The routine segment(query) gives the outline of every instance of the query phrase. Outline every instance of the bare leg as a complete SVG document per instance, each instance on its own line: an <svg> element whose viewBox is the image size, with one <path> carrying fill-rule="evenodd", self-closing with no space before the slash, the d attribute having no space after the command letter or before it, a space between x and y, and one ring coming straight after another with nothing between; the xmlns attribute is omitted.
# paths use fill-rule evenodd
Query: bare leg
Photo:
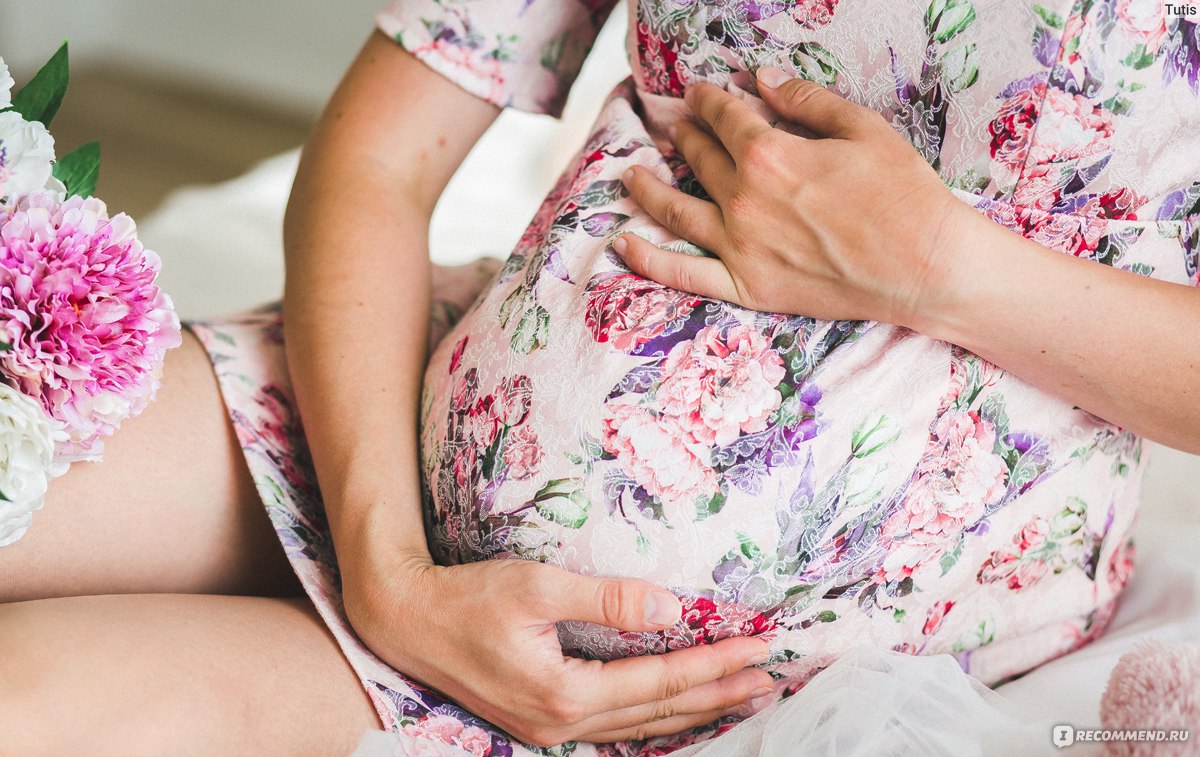
<svg viewBox="0 0 1200 757"><path fill-rule="evenodd" d="M62 598L0 605L0 713L4 713L0 755L347 755L366 729L381 727L364 689L307 600L160 594Z"/></svg>
<svg viewBox="0 0 1200 757"><path fill-rule="evenodd" d="M95 594L168 592L224 594L296 595L301 592L254 487L223 405L212 368L202 346L190 332L185 332L183 346L168 353L160 394L142 415L125 423L116 435L106 440L103 462L75 464L65 476L52 482L45 506L34 514L33 526L20 541L0 550L0 603L39 598Z"/></svg>

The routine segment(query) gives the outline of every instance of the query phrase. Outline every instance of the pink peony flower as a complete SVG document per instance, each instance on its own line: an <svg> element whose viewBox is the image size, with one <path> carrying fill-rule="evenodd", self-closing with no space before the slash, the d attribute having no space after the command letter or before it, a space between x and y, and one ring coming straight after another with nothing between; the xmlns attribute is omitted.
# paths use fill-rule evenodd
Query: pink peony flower
<svg viewBox="0 0 1200 757"><path fill-rule="evenodd" d="M525 480L537 474L540 469L540 464L544 453L538 441L537 434L529 426L524 426L512 432L509 436L504 450L503 459L514 479L519 480Z"/></svg>
<svg viewBox="0 0 1200 757"><path fill-rule="evenodd" d="M668 288L633 274L621 274L592 280L587 293L586 322L595 342L608 343L618 350L629 352L664 333L668 325L686 317L701 300L696 296Z"/></svg>
<svg viewBox="0 0 1200 757"><path fill-rule="evenodd" d="M669 353L663 367L663 377L656 394L664 415L672 416L680 428L699 444L710 447L728 445L744 434L765 430L770 415L781 405L782 397L777 387L786 374L782 359L773 351L767 338L751 327L739 325L730 329L728 335L723 337L718 327L710 326L701 330L693 340L679 343Z"/></svg>
<svg viewBox="0 0 1200 757"><path fill-rule="evenodd" d="M684 62L680 61L676 42L672 39L663 39L657 36L647 24L639 22L636 27L637 49L640 54L639 61L640 65L636 67L641 73L645 89L654 94L681 97L686 83L688 69Z"/></svg>
<svg viewBox="0 0 1200 757"><path fill-rule="evenodd" d="M922 543L944 542L978 521L987 505L993 503L1006 492L1007 469L993 450L996 438L994 426L974 413L949 412L941 415L935 423L933 437L919 465L918 476L907 496L902 510L888 521L887 530L893 538L906 534Z"/></svg>
<svg viewBox="0 0 1200 757"><path fill-rule="evenodd" d="M1094 252L1107 227L1107 223L1103 220L1078 214L1056 213L1045 213L1025 233L1026 237L1043 246L1074 256L1085 257Z"/></svg>
<svg viewBox="0 0 1200 757"><path fill-rule="evenodd" d="M1166 4L1163 0L1117 0L1116 13L1120 27L1137 42L1145 46L1147 54L1152 55L1157 53L1167 32L1166 23L1167 19Z"/></svg>
<svg viewBox="0 0 1200 757"><path fill-rule="evenodd" d="M1029 557L1026 553L1037 550L1046 545L1051 528L1044 518L1036 515L1012 537L1013 547L993 551L981 566L976 579L981 583L1005 582L1009 589L1016 591L1037 582L1049 572L1050 564L1042 558Z"/></svg>
<svg viewBox="0 0 1200 757"><path fill-rule="evenodd" d="M755 636L770 639L777 627L776 621L764 614L733 603L721 602L702 596L695 596L682 599L683 607L681 621L691 631L688 643L669 641L668 647L672 649L694 645L711 644L722 639L737 636Z"/></svg>
<svg viewBox="0 0 1200 757"><path fill-rule="evenodd" d="M1049 530L1049 526L1045 520L1039 516L1030 520L1014 537L1014 542L1017 549L1022 553L1032 549L1038 549L1046 543Z"/></svg>
<svg viewBox="0 0 1200 757"><path fill-rule="evenodd" d="M795 22L803 28L812 29L827 25L832 21L835 9L839 0L803 0L794 4L789 11Z"/></svg>
<svg viewBox="0 0 1200 757"><path fill-rule="evenodd" d="M715 495L719 488L715 473L707 461L708 451L682 432L670 417L657 417L648 407L618 401L607 404L608 415L603 422L603 447L616 456L622 468L651 495L670 505L685 509L694 505L698 498Z"/></svg>
<svg viewBox="0 0 1200 757"><path fill-rule="evenodd" d="M104 203L94 198L72 197L64 201L54 194L35 193L14 198L0 211L0 339L12 346L0 355L0 373L24 393L38 399L52 417L64 423L70 437L60 450L65 459L96 459L101 451L100 437L112 434L124 419L140 413L152 399L159 385L165 352L181 343L180 324L169 297L153 284L160 267L159 257L138 242L133 221L122 213L110 220Z"/></svg>
<svg viewBox="0 0 1200 757"><path fill-rule="evenodd" d="M430 714L417 722L404 727L403 733L410 737L427 739L458 747L477 757L486 757L490 754L492 746L490 735L482 729L475 726L467 726L451 715L437 714Z"/></svg>
<svg viewBox="0 0 1200 757"><path fill-rule="evenodd" d="M1016 203L1046 210L1056 203L1077 169L1098 161L1112 150L1113 116L1084 96L1071 94L1057 87L1049 87L1043 82L1034 82L1012 95L1002 104L999 114L989 126L991 136L992 176L1003 191L1014 191L1013 199ZM1033 139L1036 123L1037 139Z"/></svg>

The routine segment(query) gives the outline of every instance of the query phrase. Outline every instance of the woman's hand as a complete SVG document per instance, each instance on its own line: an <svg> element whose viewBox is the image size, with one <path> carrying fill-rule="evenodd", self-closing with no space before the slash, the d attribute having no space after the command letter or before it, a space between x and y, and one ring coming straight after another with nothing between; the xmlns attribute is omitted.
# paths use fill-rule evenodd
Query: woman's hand
<svg viewBox="0 0 1200 757"><path fill-rule="evenodd" d="M829 319L869 319L909 326L926 298L937 296L953 257L947 243L970 209L955 199L926 161L880 116L803 79L789 79L778 69L759 69L759 94L773 110L815 136L809 139L776 129L745 102L712 84L696 84L684 96L698 122L680 121L671 134L675 145L715 203L678 192L644 167L634 167L624 177L633 199L668 229L718 255L717 260L663 250L633 234L622 235L613 246L635 272L671 287L736 303L756 310L791 313Z"/></svg>
<svg viewBox="0 0 1200 757"><path fill-rule="evenodd" d="M656 631L677 623L682 609L675 596L645 581L582 576L544 564L520 560L493 560L451 567L438 567L419 554L389 558L390 564L343 582L347 614L363 641L392 666L421 681L526 743L548 746L570 741L621 741L679 732L717 719L730 708L768 692L773 680L766 671L748 667L766 660L767 644L758 638L738 637L665 654L599 662L564 656L554 622L578 619L630 631Z"/></svg>

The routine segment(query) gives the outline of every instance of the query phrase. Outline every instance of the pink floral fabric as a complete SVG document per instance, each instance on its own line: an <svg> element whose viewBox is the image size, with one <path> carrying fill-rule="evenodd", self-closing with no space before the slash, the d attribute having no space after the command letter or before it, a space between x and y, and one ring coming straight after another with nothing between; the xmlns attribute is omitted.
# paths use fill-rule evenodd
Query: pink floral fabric
<svg viewBox="0 0 1200 757"><path fill-rule="evenodd" d="M754 91L753 69L770 63L814 80L881 114L932 164L956 196L999 224L1059 252L1184 286L1200 285L1200 32L1193 18L1169 16L1158 0L924 0L914 3L862 0L633 1L627 24L633 76L613 91L588 139L496 275L477 285L478 298L437 345L427 369L421 438L429 541L437 560L533 559L585 573L644 577L673 590L685 604L683 621L663 633L627 633L578 622L559 624L567 652L596 659L662 652L742 633L769 640L776 698L794 692L851 646L863 642L916 654L952 654L967 672L996 685L1101 634L1133 567L1132 531L1146 459L1140 439L958 347L889 324L826 320L757 312L669 289L631 274L610 247L617 232L632 231L680 251L707 254L657 225L626 197L619 176L636 162L697 197L705 192L662 135L687 110L679 96L691 81L716 82L765 111ZM205 338L269 511L304 582L363 680L388 728L449 743L475 754L653 755L712 737L735 724L736 716L677 736L609 745L569 744L545 751L523 745L382 664L356 641L339 608L335 561L282 366L276 314L194 325ZM379 26L414 54L470 92L502 105L555 114L609 5L568 0L398 0L380 13Z"/></svg>

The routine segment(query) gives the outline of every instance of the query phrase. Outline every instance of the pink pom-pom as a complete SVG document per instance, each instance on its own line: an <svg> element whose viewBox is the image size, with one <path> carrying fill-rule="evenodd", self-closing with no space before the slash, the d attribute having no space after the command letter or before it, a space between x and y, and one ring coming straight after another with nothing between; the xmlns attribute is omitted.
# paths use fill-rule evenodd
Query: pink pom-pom
<svg viewBox="0 0 1200 757"><path fill-rule="evenodd" d="M1200 643L1187 641L1168 645L1148 639L1121 656L1110 677L1101 701L1101 721L1103 728L1113 730L1156 729L1171 730L1193 728L1200 722ZM1186 741L1169 742L1159 741L1114 741L1106 743L1105 754L1126 757L1196 754L1196 732Z"/></svg>
<svg viewBox="0 0 1200 757"><path fill-rule="evenodd" d="M12 198L0 210L0 341L9 344L0 354L0 378L42 403L49 415L65 424L70 438L57 450L62 461L99 458L102 436L111 435L124 419L140 413L152 399L159 385L165 351L181 343L180 324L169 297L154 284L161 260L138 241L134 222L123 213L109 219L105 204L96 198L65 198L55 193L37 192Z"/></svg>

